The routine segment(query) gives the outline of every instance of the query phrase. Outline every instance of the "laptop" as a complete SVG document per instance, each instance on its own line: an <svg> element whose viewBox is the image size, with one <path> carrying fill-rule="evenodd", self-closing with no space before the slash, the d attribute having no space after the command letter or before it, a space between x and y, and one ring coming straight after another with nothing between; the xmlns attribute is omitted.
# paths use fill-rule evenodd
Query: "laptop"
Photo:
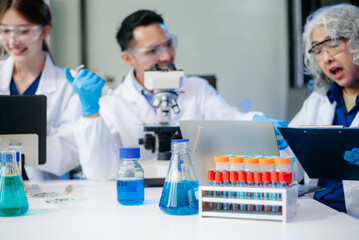
<svg viewBox="0 0 359 240"><path fill-rule="evenodd" d="M306 172L310 178L332 179L341 180L359 180L359 167L344 160L343 157L346 151L359 147L359 128L324 128L319 126L316 128L311 127L301 128L278 128L293 151Z"/></svg>
<svg viewBox="0 0 359 240"><path fill-rule="evenodd" d="M47 98L43 95L26 95L22 96L0 96L0 108L2 112L0 115L0 151L8 151L10 146L17 146L22 145L21 153L25 155L23 158L25 166L35 166L46 163L46 150L47 116Z"/></svg>
<svg viewBox="0 0 359 240"><path fill-rule="evenodd" d="M269 121L245 121L235 120L231 121L205 120L182 120L180 123L180 127L183 138L189 139L192 157L194 164L196 174L200 185L205 185L207 182L206 176L208 170L214 170L215 166L214 157L218 155L232 154L237 155L256 155L279 156L278 148L273 124Z"/></svg>

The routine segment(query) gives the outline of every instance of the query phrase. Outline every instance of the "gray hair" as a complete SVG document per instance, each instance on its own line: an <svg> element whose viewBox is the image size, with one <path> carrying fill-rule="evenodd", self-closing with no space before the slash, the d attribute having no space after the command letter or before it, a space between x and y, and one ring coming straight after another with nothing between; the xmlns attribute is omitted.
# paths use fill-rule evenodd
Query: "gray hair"
<svg viewBox="0 0 359 240"><path fill-rule="evenodd" d="M303 34L304 62L306 68L305 73L314 75L314 89L322 93L326 92L329 87L334 81L325 75L316 61L314 55L309 53L308 52L312 46L312 32L315 27L319 26L323 26L328 33L330 38L333 40L340 37L348 38L347 45L348 50L353 54L353 62L355 65L359 65L359 8L355 6L347 4L341 4L333 6L323 7L311 14L307 19Z"/></svg>

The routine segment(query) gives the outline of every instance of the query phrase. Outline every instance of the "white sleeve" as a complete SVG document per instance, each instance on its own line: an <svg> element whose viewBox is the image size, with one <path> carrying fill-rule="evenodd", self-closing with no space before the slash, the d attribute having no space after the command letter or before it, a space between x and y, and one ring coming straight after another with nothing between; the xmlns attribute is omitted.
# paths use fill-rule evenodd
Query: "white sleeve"
<svg viewBox="0 0 359 240"><path fill-rule="evenodd" d="M60 114L59 113L60 119L57 120L57 127L52 126L48 124L47 129L46 163L43 165L37 166L36 169L53 174L57 176L60 176L73 169L79 166L79 162L78 151L75 140L73 134L74 126L75 122L79 119L80 115L80 104L77 95L73 94L68 100L68 104L65 109L65 111Z"/></svg>
<svg viewBox="0 0 359 240"><path fill-rule="evenodd" d="M93 119L82 118L76 123L76 127L74 133L76 141L78 146L81 166L84 173L87 179L102 180L107 180L114 179L116 175L116 171L119 163L117 149L118 148L113 140L109 129L101 116Z"/></svg>
<svg viewBox="0 0 359 240"><path fill-rule="evenodd" d="M307 97L303 104L303 105L300 110L296 115L290 122L288 125L290 126L288 127L298 127L301 125L316 125L317 123L317 119L318 115L317 113L321 106L321 102L322 97L321 94L317 93L318 92L314 92L308 97Z"/></svg>

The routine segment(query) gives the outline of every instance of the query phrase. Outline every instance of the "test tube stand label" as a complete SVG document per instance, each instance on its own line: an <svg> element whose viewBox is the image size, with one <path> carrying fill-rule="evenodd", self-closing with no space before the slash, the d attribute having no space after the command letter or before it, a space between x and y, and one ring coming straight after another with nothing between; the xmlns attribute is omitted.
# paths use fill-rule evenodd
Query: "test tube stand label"
<svg viewBox="0 0 359 240"><path fill-rule="evenodd" d="M270 220L281 221L285 223L289 221L296 216L298 206L297 202L298 196L298 184L293 186L284 188L264 188L248 187L206 186L199 186L199 215L202 217L218 217L231 218L254 219ZM277 213L271 213L260 211L261 212L252 211L250 212L246 211L220 210L208 208L208 203L221 203L255 205L278 206L282 209ZM259 193L280 194L281 198L277 200L250 199L230 198L231 197L208 196L208 192L244 192Z"/></svg>

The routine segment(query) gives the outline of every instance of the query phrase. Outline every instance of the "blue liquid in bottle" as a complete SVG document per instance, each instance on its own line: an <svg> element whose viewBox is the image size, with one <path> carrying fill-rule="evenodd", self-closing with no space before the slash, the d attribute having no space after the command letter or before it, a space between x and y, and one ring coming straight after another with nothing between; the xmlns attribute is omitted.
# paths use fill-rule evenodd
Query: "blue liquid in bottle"
<svg viewBox="0 0 359 240"><path fill-rule="evenodd" d="M198 181L192 181L183 180L176 182L165 182L164 185L160 202L159 206L161 210L168 214L175 215L189 215L198 213L198 201L197 197L198 185L199 187Z"/></svg>
<svg viewBox="0 0 359 240"><path fill-rule="evenodd" d="M118 202L124 205L139 205L143 204L144 200L144 179L128 179L120 180L122 179L118 180L117 181L117 196Z"/></svg>
<svg viewBox="0 0 359 240"><path fill-rule="evenodd" d="M2 176L0 180L1 185L0 186L1 191L0 196L0 216L17 216L24 215L28 211L29 207L27 199L22 183L21 179L19 175L10 175L6 176Z"/></svg>

